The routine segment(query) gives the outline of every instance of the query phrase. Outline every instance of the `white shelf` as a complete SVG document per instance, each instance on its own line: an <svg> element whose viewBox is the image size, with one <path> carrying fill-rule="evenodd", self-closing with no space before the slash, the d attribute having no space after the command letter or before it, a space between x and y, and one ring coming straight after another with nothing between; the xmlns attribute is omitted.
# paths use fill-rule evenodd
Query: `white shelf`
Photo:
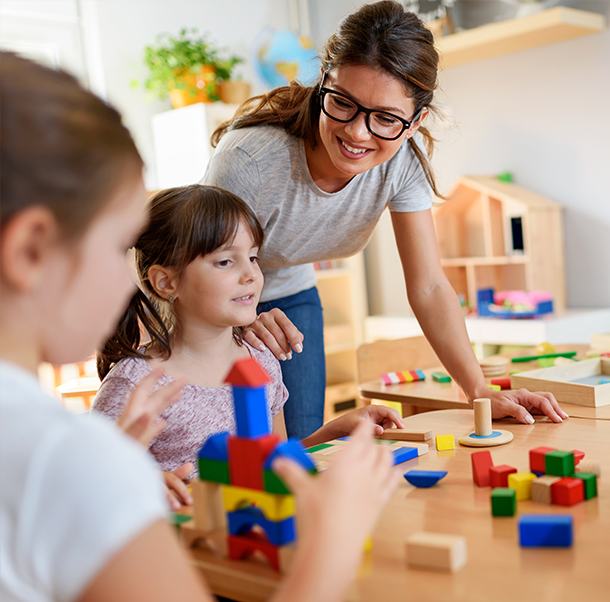
<svg viewBox="0 0 610 602"><path fill-rule="evenodd" d="M439 38L436 46L441 55L441 67L446 68L490 58L558 42L602 31L607 26L604 15L561 6L523 17L485 25L472 29Z"/></svg>

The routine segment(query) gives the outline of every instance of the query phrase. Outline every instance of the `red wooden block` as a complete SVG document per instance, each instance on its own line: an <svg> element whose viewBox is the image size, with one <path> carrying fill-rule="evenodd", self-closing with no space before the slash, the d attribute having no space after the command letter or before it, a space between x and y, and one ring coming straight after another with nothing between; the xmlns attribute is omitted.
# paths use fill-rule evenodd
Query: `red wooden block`
<svg viewBox="0 0 610 602"><path fill-rule="evenodd" d="M258 362L253 358L246 358L235 362L229 373L226 377L224 382L232 385L246 387L259 387L266 384L271 381L270 377Z"/></svg>
<svg viewBox="0 0 610 602"><path fill-rule="evenodd" d="M516 473L517 469L513 467L506 465L501 465L497 466L492 466L489 470L489 483L492 488L508 488L508 475L512 473Z"/></svg>
<svg viewBox="0 0 610 602"><path fill-rule="evenodd" d="M565 477L551 485L551 489L552 503L565 506L570 506L583 501L584 499L584 483L582 479L570 477Z"/></svg>
<svg viewBox="0 0 610 602"><path fill-rule="evenodd" d="M277 435L272 434L250 439L233 436L229 436L228 449L229 472L231 485L259 490L264 490L263 473L263 466L267 458L275 448L279 442Z"/></svg>
<svg viewBox="0 0 610 602"><path fill-rule="evenodd" d="M574 455L574 462L576 466L585 456L585 452L580 451L576 450L571 450Z"/></svg>
<svg viewBox="0 0 610 602"><path fill-rule="evenodd" d="M539 447L530 450L529 454L530 464L530 471L535 472L541 473L545 473L545 457L546 453L556 450L554 448L544 447Z"/></svg>
<svg viewBox="0 0 610 602"><path fill-rule="evenodd" d="M240 560L248 557L259 550L267 559L269 563L276 571L280 572L279 547L272 544L260 533L252 531L244 535L237 536L229 535L227 540L228 544L228 553L231 560Z"/></svg>
<svg viewBox="0 0 610 602"><path fill-rule="evenodd" d="M511 381L510 377L505 377L507 378L502 378L492 379L491 382L492 385L496 385L501 387L501 389L511 389Z"/></svg>
<svg viewBox="0 0 610 602"><path fill-rule="evenodd" d="M493 467L493 461L490 452L486 450L484 451L474 452L471 456L473 479L476 485L480 487L486 487L490 485L490 468Z"/></svg>

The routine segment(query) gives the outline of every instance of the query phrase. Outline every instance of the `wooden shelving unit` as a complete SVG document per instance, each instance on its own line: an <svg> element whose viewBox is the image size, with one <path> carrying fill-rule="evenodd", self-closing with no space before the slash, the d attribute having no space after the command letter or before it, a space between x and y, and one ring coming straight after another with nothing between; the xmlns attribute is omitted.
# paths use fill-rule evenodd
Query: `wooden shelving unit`
<svg viewBox="0 0 610 602"><path fill-rule="evenodd" d="M446 68L503 55L599 32L606 28L606 20L604 16L596 13L560 6L523 17L496 23L492 23L469 30L438 38L437 47L441 55L441 67Z"/></svg>
<svg viewBox="0 0 610 602"><path fill-rule="evenodd" d="M317 271L318 287L324 311L324 326L327 381L325 400L325 421L330 420L354 404L359 397L358 390L356 356L356 348L363 340L363 323L367 313L366 291L364 281L364 269L362 253L353 257L340 260L337 268Z"/></svg>

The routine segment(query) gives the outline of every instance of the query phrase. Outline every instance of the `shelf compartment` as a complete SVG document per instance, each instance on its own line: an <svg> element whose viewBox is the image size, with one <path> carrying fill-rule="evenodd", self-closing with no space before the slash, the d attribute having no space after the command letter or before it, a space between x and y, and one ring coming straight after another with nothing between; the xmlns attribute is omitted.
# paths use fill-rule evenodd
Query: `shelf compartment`
<svg viewBox="0 0 610 602"><path fill-rule="evenodd" d="M446 68L512 53L558 42L602 31L606 26L606 20L603 15L566 7L555 7L532 15L496 23L492 23L469 30L449 35L438 39L437 48L441 55L441 67Z"/></svg>

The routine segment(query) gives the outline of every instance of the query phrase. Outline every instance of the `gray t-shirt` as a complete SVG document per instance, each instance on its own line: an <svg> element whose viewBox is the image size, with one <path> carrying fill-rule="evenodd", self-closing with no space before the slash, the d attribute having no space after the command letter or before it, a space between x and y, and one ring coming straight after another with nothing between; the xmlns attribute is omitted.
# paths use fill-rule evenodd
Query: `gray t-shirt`
<svg viewBox="0 0 610 602"><path fill-rule="evenodd" d="M257 126L230 131L222 138L210 162L202 183L226 189L243 199L255 212L265 231L265 242L259 256L265 280L261 301L269 301L298 293L315 285L316 279L312 262L343 258L354 254L364 249L386 205L391 211L406 212L426 210L431 207L431 190L420 164L406 142L390 160L354 177L342 190L328 194L317 187L309 173L303 140L287 134L283 128L272 126Z"/></svg>

